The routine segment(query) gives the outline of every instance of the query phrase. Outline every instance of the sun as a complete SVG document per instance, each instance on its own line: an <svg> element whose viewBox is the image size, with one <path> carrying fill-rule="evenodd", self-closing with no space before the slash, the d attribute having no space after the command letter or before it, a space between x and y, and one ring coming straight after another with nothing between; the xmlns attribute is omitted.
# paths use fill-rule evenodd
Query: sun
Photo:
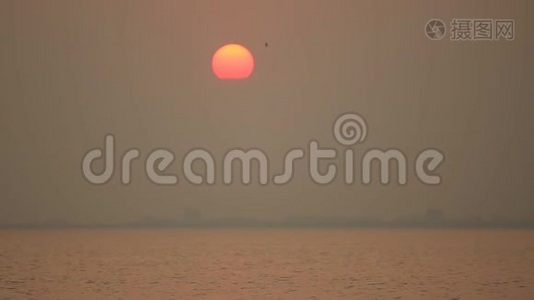
<svg viewBox="0 0 534 300"><path fill-rule="evenodd" d="M243 46L238 44L227 44L218 49L213 56L212 61L212 68L215 75L220 79L246 79L252 74L254 67L254 58L251 52Z"/></svg>

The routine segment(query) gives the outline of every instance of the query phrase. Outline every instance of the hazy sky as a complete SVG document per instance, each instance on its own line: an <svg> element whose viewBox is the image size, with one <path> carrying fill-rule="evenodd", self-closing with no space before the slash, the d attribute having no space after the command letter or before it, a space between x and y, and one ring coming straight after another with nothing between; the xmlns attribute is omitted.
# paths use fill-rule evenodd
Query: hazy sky
<svg viewBox="0 0 534 300"><path fill-rule="evenodd" d="M534 5L531 1L353 1L40 1L0 0L0 193L0 223L38 222L56 218L76 222L119 222L150 218L179 218L185 206L199 208L206 218L239 217L279 220L289 216L401 218L423 213L428 208L443 209L447 217L488 218L501 217L534 219L533 69ZM366 142L353 148L360 154L369 148L400 148L406 153L410 170L407 186L358 183L348 186L340 178L327 187L311 183L304 162L297 164L294 182L284 186L223 185L219 167L216 186L194 186L186 182L180 170L182 157L190 148L201 147L211 150L220 166L224 154L233 147L264 149L270 157L272 174L282 171L284 153L293 147L306 147L311 139L317 139L321 146L343 149L332 137L332 124L337 116L349 110L365 116L369 130ZM430 41L423 32L426 21L438 17L448 23L454 18L515 18L516 34L514 42L452 42L447 35L442 41ZM133 166L133 183L127 187L119 184L118 170L109 184L95 187L84 180L80 167L83 155L91 148L103 146L105 133L115 134L117 155L134 146L141 150L141 158ZM245 45L254 54L256 66L251 78L241 81L219 81L211 71L211 57L218 47L233 42ZM168 171L179 174L179 184L167 187L152 184L143 173L144 158L157 147L171 148L178 157ZM440 148L447 158L438 171L444 182L439 186L424 186L413 176L413 160L419 151L428 147Z"/></svg>

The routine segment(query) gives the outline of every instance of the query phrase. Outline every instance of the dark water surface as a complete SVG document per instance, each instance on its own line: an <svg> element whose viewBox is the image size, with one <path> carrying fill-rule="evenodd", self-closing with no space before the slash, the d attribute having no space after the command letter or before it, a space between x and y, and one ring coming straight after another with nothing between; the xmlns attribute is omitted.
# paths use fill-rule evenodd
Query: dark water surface
<svg viewBox="0 0 534 300"><path fill-rule="evenodd" d="M534 230L507 230L367 229L143 229L65 230L0 230L0 299L189 299L195 297L211 299L501 299L532 299L534 295Z"/></svg>

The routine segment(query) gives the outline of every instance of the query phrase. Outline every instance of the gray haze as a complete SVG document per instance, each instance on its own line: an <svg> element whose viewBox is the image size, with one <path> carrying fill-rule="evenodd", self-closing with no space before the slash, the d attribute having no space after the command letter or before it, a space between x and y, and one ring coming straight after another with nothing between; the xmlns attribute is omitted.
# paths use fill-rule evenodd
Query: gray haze
<svg viewBox="0 0 534 300"><path fill-rule="evenodd" d="M324 218L375 218L385 220L423 215L428 208L442 210L447 218L534 220L534 208L533 75L534 5L529 1L302 1L0 1L0 206L0 223L27 223L57 220L80 223L105 223L128 222L149 218L162 219L179 218L186 207L198 208L205 219L228 218L248 218L277 221L292 216ZM363 187L357 174L354 185L345 185L341 177L327 187L311 183L304 161L298 162L294 181L284 186L222 185L220 165L224 154L232 147L262 147L269 155L272 174L282 171L284 153L293 147L306 147L310 139L317 139L321 146L343 149L332 137L332 124L337 116L346 111L357 112L366 118L369 130L366 142L354 148L358 158L365 149L397 147L406 153L410 170L407 186L373 184ZM516 39L512 42L451 42L447 36L439 42L426 39L423 28L428 19L439 18L449 23L452 18L478 18L513 18L516 22ZM132 185L120 185L118 166L110 183L94 187L83 179L80 166L83 155L91 148L102 147L106 133L115 134L117 157L133 146L141 149L141 159L134 163ZM211 57L218 47L233 41L245 45L254 54L256 66L252 77L241 82L218 81L211 71ZM211 150L218 163L216 186L194 186L186 182L180 170L184 153L197 146ZM177 186L162 187L150 183L143 171L144 160L153 148L171 148L178 157L169 170L179 175ZM413 174L414 155L426 147L439 148L447 157L439 170L443 183L439 186L423 186Z"/></svg>

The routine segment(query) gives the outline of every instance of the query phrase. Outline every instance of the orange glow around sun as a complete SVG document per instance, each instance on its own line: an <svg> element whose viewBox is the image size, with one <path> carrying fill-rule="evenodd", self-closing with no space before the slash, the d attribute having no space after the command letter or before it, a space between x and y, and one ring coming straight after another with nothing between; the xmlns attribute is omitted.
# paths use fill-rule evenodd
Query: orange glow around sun
<svg viewBox="0 0 534 300"><path fill-rule="evenodd" d="M252 74L254 67L254 59L250 51L246 48L238 44L227 44L216 51L212 59L212 70L219 79L243 79L247 78Z"/></svg>

